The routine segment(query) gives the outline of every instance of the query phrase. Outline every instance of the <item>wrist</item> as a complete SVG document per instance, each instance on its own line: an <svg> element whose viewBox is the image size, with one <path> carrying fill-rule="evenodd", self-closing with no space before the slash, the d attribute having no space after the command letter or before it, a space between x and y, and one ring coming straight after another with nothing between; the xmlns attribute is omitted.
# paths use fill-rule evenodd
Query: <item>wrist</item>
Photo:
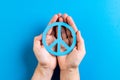
<svg viewBox="0 0 120 80"><path fill-rule="evenodd" d="M79 67L63 67L65 68L60 68L60 71L74 71L79 69Z"/></svg>
<svg viewBox="0 0 120 80"><path fill-rule="evenodd" d="M32 78L32 80L42 80L40 79L45 80L51 80L52 74L53 74L53 70L49 68L40 66L40 64L38 64L36 69Z"/></svg>
<svg viewBox="0 0 120 80"><path fill-rule="evenodd" d="M79 71L79 70L78 66L77 68L70 68L64 69L60 69L60 72L69 72L67 73L72 72Z"/></svg>
<svg viewBox="0 0 120 80"><path fill-rule="evenodd" d="M68 69L60 70L60 80L80 80L79 69L80 68L70 68Z"/></svg>

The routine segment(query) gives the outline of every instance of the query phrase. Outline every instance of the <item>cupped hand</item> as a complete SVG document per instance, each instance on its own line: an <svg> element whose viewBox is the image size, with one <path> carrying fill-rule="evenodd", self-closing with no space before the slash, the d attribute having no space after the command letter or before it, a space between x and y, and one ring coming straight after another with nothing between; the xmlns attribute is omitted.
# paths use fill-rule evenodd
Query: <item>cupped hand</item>
<svg viewBox="0 0 120 80"><path fill-rule="evenodd" d="M40 35L35 37L34 39L34 43L33 50L38 61L38 64L41 66L39 67L48 68L54 70L56 66L57 62L56 57L50 54L45 48L42 43L42 34ZM56 39L54 35L55 34L53 30L54 29L50 29L48 33L47 34L46 41L48 45L50 44ZM51 20L48 25L52 23L57 21L59 16L60 15L55 15ZM54 49L55 51L55 48Z"/></svg>
<svg viewBox="0 0 120 80"><path fill-rule="evenodd" d="M74 48L68 55L60 56L57 57L60 68L60 70L73 69L79 68L78 67L82 60L86 52L85 50L85 46L84 41L80 33L80 30L79 32L72 18L66 14L63 15L63 16L59 18L60 23L61 22L65 22L71 26L74 30L76 33L77 39L76 46ZM72 42L72 37L70 31L64 27L62 29L62 34L61 32L62 38L69 46L70 46ZM65 51L65 48L63 47L61 47L61 51Z"/></svg>

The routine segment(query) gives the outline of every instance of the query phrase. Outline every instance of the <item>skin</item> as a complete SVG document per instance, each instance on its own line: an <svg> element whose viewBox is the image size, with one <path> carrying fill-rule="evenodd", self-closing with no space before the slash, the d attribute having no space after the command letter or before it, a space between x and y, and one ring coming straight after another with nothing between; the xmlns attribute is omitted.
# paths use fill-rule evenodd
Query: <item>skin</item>
<svg viewBox="0 0 120 80"><path fill-rule="evenodd" d="M79 32L72 18L66 14L62 15L60 13L58 14L53 16L53 17L49 23L48 25L54 22L58 22L57 21L61 22L65 22L71 26L74 30L76 32L77 40L76 46L74 48L71 52L67 55L56 57L47 52L42 43L42 34L38 36L35 37L34 41L34 45L33 49L36 57L38 61L38 64L32 78L32 80L51 80L51 78L53 74L55 68L57 64L57 62L58 62L60 69L60 80L80 80L80 76L78 67L82 60L86 52L85 49L84 41L81 35L80 30ZM64 41L70 46L72 42L72 38L71 34L69 30L63 27L62 26L62 31L61 36ZM50 44L56 39L57 35L57 28L54 28L50 29L47 35L46 42L47 40L48 45ZM65 51L65 49L62 45L61 50L61 51ZM56 45L53 49L55 52L57 48L57 47Z"/></svg>
<svg viewBox="0 0 120 80"><path fill-rule="evenodd" d="M60 68L60 79L63 80L80 80L79 71L78 67L82 60L85 54L85 48L84 41L80 33L80 30L79 32L72 18L66 14L64 14L62 18L61 16L59 19L60 22L65 22L69 24L74 30L76 32L77 38L77 43L73 50L72 51L72 52L67 55L61 56L59 56L57 57ZM62 39L69 45L71 45L72 41L72 37L70 31L65 28L62 28ZM63 51L66 49L63 47L62 46L61 51Z"/></svg>
<svg viewBox="0 0 120 80"><path fill-rule="evenodd" d="M34 43L33 50L38 61L38 65L33 75L32 80L42 80L40 79L45 80L51 80L52 75L57 63L57 61L56 57L47 52L47 51L43 45L42 42L42 34L40 35L35 37L34 39ZM54 29L49 30L49 31L47 35L47 39L46 40L48 44L52 43L55 39L54 33L51 31ZM57 21L58 17L58 15L54 15L52 19L51 20L48 25L52 23Z"/></svg>

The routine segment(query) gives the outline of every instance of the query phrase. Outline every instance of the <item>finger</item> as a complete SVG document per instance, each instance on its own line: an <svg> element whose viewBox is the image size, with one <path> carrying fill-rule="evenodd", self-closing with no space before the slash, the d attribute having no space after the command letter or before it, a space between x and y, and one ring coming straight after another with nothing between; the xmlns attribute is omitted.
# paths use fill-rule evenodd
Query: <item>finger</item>
<svg viewBox="0 0 120 80"><path fill-rule="evenodd" d="M56 32L56 39L58 35L58 28L57 26L55 30ZM61 16L58 20L59 22L63 22L63 18Z"/></svg>
<svg viewBox="0 0 120 80"><path fill-rule="evenodd" d="M68 38L71 38L72 36L70 31L66 28L66 33Z"/></svg>
<svg viewBox="0 0 120 80"><path fill-rule="evenodd" d="M50 35L47 35L46 40L47 45L49 45L49 46L55 41L55 37ZM56 51L56 45L51 48L53 51Z"/></svg>
<svg viewBox="0 0 120 80"><path fill-rule="evenodd" d="M64 23L65 22L67 22L67 17L69 16L65 13L63 16ZM71 35L70 31L66 28L66 31L67 37L71 37Z"/></svg>
<svg viewBox="0 0 120 80"><path fill-rule="evenodd" d="M61 44L61 52L65 51L66 49L63 44L62 46ZM69 45L69 41L66 37L66 39L64 39L64 42L68 45Z"/></svg>
<svg viewBox="0 0 120 80"><path fill-rule="evenodd" d="M58 13L58 17L61 17L63 15L60 13Z"/></svg>
<svg viewBox="0 0 120 80"><path fill-rule="evenodd" d="M57 21L58 17L58 15L56 13L50 21L49 24L50 24Z"/></svg>
<svg viewBox="0 0 120 80"><path fill-rule="evenodd" d="M73 42L73 38L71 38L73 37L69 38L69 46L70 44L70 47Z"/></svg>
<svg viewBox="0 0 120 80"><path fill-rule="evenodd" d="M42 34L40 35L35 37L34 40L34 46L39 47L43 46L42 45Z"/></svg>
<svg viewBox="0 0 120 80"><path fill-rule="evenodd" d="M57 21L58 17L58 15L54 15L52 19L50 21L48 25L49 25ZM48 32L47 34L50 35L52 33L52 29L54 28L51 28Z"/></svg>
<svg viewBox="0 0 120 80"><path fill-rule="evenodd" d="M67 35L66 34L65 29L66 28L62 27L61 35L63 40L67 39Z"/></svg>
<svg viewBox="0 0 120 80"><path fill-rule="evenodd" d="M53 29L54 35L56 38L57 36L57 27L56 25ZM58 15L58 18L56 22L59 22L59 18L63 15L60 13L56 14Z"/></svg>
<svg viewBox="0 0 120 80"><path fill-rule="evenodd" d="M55 32L56 28L57 27L53 27L51 35L55 37L56 35L56 30Z"/></svg>
<svg viewBox="0 0 120 80"><path fill-rule="evenodd" d="M77 50L79 50L83 51L85 47L84 46L84 41L81 35L80 31L77 31Z"/></svg>
<svg viewBox="0 0 120 80"><path fill-rule="evenodd" d="M71 44L71 40L72 36L70 31L66 28L66 34L69 41L69 47Z"/></svg>
<svg viewBox="0 0 120 80"><path fill-rule="evenodd" d="M66 39L66 36L64 27L62 27L61 34L63 40ZM59 19L59 22L63 22L63 18L61 16Z"/></svg>
<svg viewBox="0 0 120 80"><path fill-rule="evenodd" d="M51 34L51 35L55 36L55 32L54 29L56 28L53 27Z"/></svg>
<svg viewBox="0 0 120 80"><path fill-rule="evenodd" d="M52 42L53 44L53 42L55 39L55 37L49 35L48 34L46 38L46 42L49 46Z"/></svg>
<svg viewBox="0 0 120 80"><path fill-rule="evenodd" d="M55 37L57 38L58 31L58 27L56 25L55 30Z"/></svg>
<svg viewBox="0 0 120 80"><path fill-rule="evenodd" d="M63 22L63 18L61 16L59 19L59 22Z"/></svg>
<svg viewBox="0 0 120 80"><path fill-rule="evenodd" d="M69 45L69 41L66 37L66 39L64 39L65 43Z"/></svg>
<svg viewBox="0 0 120 80"><path fill-rule="evenodd" d="M67 16L69 16L65 13L63 16L64 23L65 22L67 22Z"/></svg>
<svg viewBox="0 0 120 80"><path fill-rule="evenodd" d="M68 25L69 24L75 31L76 33L78 30L73 20L69 15L67 18Z"/></svg>

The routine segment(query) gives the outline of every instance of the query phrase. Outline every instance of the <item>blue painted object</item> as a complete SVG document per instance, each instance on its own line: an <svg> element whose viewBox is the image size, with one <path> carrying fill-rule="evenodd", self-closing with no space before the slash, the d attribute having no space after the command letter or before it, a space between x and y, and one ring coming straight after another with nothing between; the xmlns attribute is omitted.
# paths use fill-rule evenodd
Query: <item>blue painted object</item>
<svg viewBox="0 0 120 80"><path fill-rule="evenodd" d="M47 27L43 33L43 35L42 40L43 44L47 50L49 52L53 55L58 56L66 55L66 54L70 53L75 46L76 44L76 36L75 32L71 26L63 22L56 22L54 23L53 23L47 26ZM61 35L61 30L62 26L63 26L70 30L72 34L73 40L73 44L72 42L71 46L69 46L62 40ZM58 26L58 34L57 38L54 42L49 45L47 45L46 40L46 38L47 32L52 28L56 26ZM67 49L63 52L60 51L61 46L60 48L61 44ZM52 49L57 43L57 52L53 51Z"/></svg>

